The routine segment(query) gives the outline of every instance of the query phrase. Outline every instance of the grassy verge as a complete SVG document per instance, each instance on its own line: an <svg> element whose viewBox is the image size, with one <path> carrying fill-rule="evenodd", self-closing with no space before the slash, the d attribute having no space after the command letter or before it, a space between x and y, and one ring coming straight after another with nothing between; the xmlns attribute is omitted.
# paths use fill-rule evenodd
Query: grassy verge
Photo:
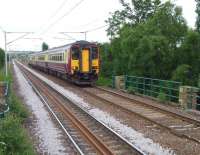
<svg viewBox="0 0 200 155"><path fill-rule="evenodd" d="M111 87L112 85L112 78L105 77L103 76L99 76L98 81L95 83L99 86L106 86Z"/></svg>
<svg viewBox="0 0 200 155"><path fill-rule="evenodd" d="M28 134L25 128L23 127L26 120L29 114L27 109L23 105L21 100L16 96L14 90L12 90L12 77L10 72L9 75L6 79L4 75L0 74L0 80L5 80L9 81L10 85L9 86L9 94L8 99L10 110L5 116L5 117L0 119L0 155L33 155L35 154L32 143L31 142L28 136Z"/></svg>

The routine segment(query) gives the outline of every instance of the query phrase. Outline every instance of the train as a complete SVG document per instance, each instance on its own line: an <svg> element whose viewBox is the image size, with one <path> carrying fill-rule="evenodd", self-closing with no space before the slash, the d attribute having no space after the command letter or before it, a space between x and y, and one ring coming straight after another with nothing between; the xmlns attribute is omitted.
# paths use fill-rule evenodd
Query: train
<svg viewBox="0 0 200 155"><path fill-rule="evenodd" d="M72 82L81 85L89 84L90 85L94 84L98 79L98 76L100 68L99 48L96 43L94 43L86 41L77 41L75 42L43 51L31 54L30 53L28 65L32 67L45 72L49 74L53 74L71 81Z"/></svg>

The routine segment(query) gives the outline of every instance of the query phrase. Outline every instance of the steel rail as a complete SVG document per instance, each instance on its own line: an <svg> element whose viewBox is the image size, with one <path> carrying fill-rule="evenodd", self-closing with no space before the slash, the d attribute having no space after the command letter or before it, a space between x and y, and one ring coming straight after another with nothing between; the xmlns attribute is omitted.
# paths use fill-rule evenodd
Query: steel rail
<svg viewBox="0 0 200 155"><path fill-rule="evenodd" d="M41 100L45 105L54 117L58 123L61 127L62 129L68 137L74 146L76 150L77 150L80 155L84 155L84 154L80 148L70 134L66 129L62 123L52 109L46 101L45 99L40 92L28 78L25 74L24 72L21 72L26 80L27 80L29 84L33 89L37 95L38 95Z"/></svg>
<svg viewBox="0 0 200 155"><path fill-rule="evenodd" d="M55 97L46 87L42 85L42 82L39 82L39 79L36 80L29 77L33 82L35 86L36 84L41 91L42 89L43 94L54 102L54 103L62 112L73 124L82 134L97 151L99 154L106 155L114 155L114 154L101 140L97 137L80 121L76 117L73 113L62 104L60 100ZM26 76L28 76L27 74Z"/></svg>
<svg viewBox="0 0 200 155"><path fill-rule="evenodd" d="M169 114L169 113L177 117L182 119L183 120L191 122L189 123L194 123L198 125L200 125L200 120L195 119L197 118L192 118L179 113L177 113L173 111L171 111L168 109L161 108L160 106L149 104L145 102L139 101L135 99L121 94L114 91L109 90L101 87L95 86L95 88L96 88L103 91L107 92L116 96L119 96L123 98L132 102L136 102L136 103L145 105L155 109L157 109L166 113Z"/></svg>
<svg viewBox="0 0 200 155"><path fill-rule="evenodd" d="M138 116L151 122L158 125L159 126L165 129L169 130L169 132L177 136L177 137L184 138L188 139L197 143L200 144L200 140L185 134L181 133L179 133L166 125L162 124L158 121L156 121L141 114L141 113L133 111L130 109L124 107L120 105L113 103L113 102L103 98L104 97L101 97L85 89L81 89L84 91L91 96L92 96L107 103L113 104L118 107L123 109ZM139 102L139 103L144 105L148 106L147 104L141 102L141 103L138 101L136 100L137 102ZM114 93L114 95L118 96L122 97L120 95ZM160 109L161 112L162 110L166 113L169 111L164 111L163 109ZM128 99L133 102L134 101L136 101L131 99ZM180 117L179 115L178 118L182 119L181 115ZM127 99L125 95L123 98ZM96 87L94 87L98 89L100 88ZM191 124L192 119L191 121L189 121ZM106 90L102 89L104 91ZM105 91L107 92L108 92L110 91ZM155 106L154 110L156 108ZM167 113L169 114L171 112ZM194 121L196 121L195 119Z"/></svg>
<svg viewBox="0 0 200 155"><path fill-rule="evenodd" d="M92 118L95 120L107 129L114 134L129 146L135 150L140 154L142 155L146 155L146 153L145 153L139 148L133 144L131 143L127 140L112 129L105 124L94 117L86 110L82 107L76 102L71 100L65 96L61 93L56 90L54 90L56 89L46 83L45 84L49 87L55 91L64 98L69 101L75 105L87 114ZM21 63L19 63L21 67L22 66L24 68ZM30 72L29 70L28 72Z"/></svg>

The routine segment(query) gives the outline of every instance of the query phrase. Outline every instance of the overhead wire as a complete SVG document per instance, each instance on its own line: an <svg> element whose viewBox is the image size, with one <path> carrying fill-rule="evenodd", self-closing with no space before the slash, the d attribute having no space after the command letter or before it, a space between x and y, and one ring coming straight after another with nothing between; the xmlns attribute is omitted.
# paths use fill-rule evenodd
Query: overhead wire
<svg viewBox="0 0 200 155"><path fill-rule="evenodd" d="M65 5L68 1L69 0L64 0L59 6L51 15L48 19L48 21L52 21L50 20L53 19L58 13ZM41 29L47 24L45 23L42 25L41 25L39 29Z"/></svg>
<svg viewBox="0 0 200 155"><path fill-rule="evenodd" d="M52 18L54 18L58 13L65 5L68 1L69 0L64 0L56 10L50 17L49 20Z"/></svg>
<svg viewBox="0 0 200 155"><path fill-rule="evenodd" d="M101 26L91 29L84 31L85 32L90 32L98 30L103 28L109 25L107 24L102 26Z"/></svg>
<svg viewBox="0 0 200 155"><path fill-rule="evenodd" d="M69 35L65 33L60 33L62 34L73 40L77 40L75 38L70 35Z"/></svg>
<svg viewBox="0 0 200 155"><path fill-rule="evenodd" d="M31 33L27 33L23 35L17 38L16 38L6 44L8 45L18 40L22 39L26 36L30 34Z"/></svg>
<svg viewBox="0 0 200 155"><path fill-rule="evenodd" d="M40 33L43 34L47 32L47 31L61 20L68 15L81 4L84 0L81 0L78 2L69 10L63 15L55 21L52 23L43 31Z"/></svg>

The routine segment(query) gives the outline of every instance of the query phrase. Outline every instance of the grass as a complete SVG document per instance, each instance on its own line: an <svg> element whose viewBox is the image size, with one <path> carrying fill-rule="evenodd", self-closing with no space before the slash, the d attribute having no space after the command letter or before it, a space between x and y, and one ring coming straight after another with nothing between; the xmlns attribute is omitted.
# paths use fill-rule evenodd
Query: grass
<svg viewBox="0 0 200 155"><path fill-rule="evenodd" d="M112 78L105 77L101 76L99 76L98 81L95 83L99 86L106 86L111 87L112 85Z"/></svg>
<svg viewBox="0 0 200 155"><path fill-rule="evenodd" d="M2 71L0 71L0 80L5 80L9 82L9 91L8 102L10 109L10 110L5 116L5 117L0 119L0 155L33 155L37 154L34 151L32 143L25 128L24 129L24 124L26 120L29 115L28 111L22 103L22 102L15 94L14 90L10 89L12 88L12 76L10 70L7 78L6 76L6 79Z"/></svg>

